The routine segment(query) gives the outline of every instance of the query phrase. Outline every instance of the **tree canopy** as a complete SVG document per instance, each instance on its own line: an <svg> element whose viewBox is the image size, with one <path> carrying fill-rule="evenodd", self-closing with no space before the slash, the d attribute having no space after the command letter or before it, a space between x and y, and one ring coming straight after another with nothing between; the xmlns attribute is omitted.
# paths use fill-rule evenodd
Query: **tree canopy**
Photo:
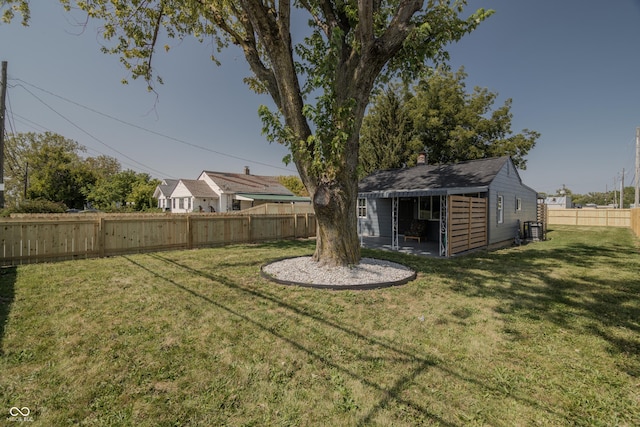
<svg viewBox="0 0 640 427"><path fill-rule="evenodd" d="M14 204L20 200L31 199L41 199L61 203L70 208L83 208L85 201L84 193L87 186L95 181L91 171L84 162L80 154L84 152L85 148L76 142L53 132L39 133L23 133L9 136L5 142L5 150L8 168L7 185L7 201Z"/></svg>
<svg viewBox="0 0 640 427"><path fill-rule="evenodd" d="M540 133L526 129L515 135L511 129L512 115L511 111L512 99L507 99L501 107L493 108L498 94L477 86L471 93L467 92L465 81L467 75L462 67L456 74L440 67L416 84L412 91L405 89L400 92L390 89L377 96L364 120L361 135L361 177L379 169L397 168L406 165L413 165L419 151L427 150L429 163L447 163L507 155L511 156L516 166L522 169L526 168L526 155L535 145Z"/></svg>
<svg viewBox="0 0 640 427"><path fill-rule="evenodd" d="M360 136L360 159L359 176L363 177L377 170L391 169L415 165L416 154L422 150L424 146L421 140L417 137L407 103L412 98L407 90L397 88L392 86L375 97L368 113L364 118Z"/></svg>
<svg viewBox="0 0 640 427"><path fill-rule="evenodd" d="M123 171L117 159L104 155L83 158L86 148L77 142L51 132L43 133L21 133L10 135L5 142L5 156L7 160L7 171L6 190L8 206L14 208L20 205L38 206L47 208L54 205L41 203L34 205L33 200L48 201L69 208L82 209L88 206L105 210L128 206L135 210L143 210L153 207L153 193L160 180L152 179L147 173L137 173L131 170Z"/></svg>
<svg viewBox="0 0 640 427"><path fill-rule="evenodd" d="M462 68L454 73L438 67L430 77L421 79L415 88L415 94L409 107L417 135L428 150L429 160L438 163L445 163L506 155L510 155L516 166L522 169L526 169L526 161L524 157L534 146L540 134L524 128L520 133L514 134L511 128L512 115L511 111L512 99L508 98L501 107L493 108L498 94L485 88L475 87L471 93L467 93L465 81L467 75Z"/></svg>
<svg viewBox="0 0 640 427"><path fill-rule="evenodd" d="M429 60L446 58L445 46L476 28L491 13L482 9L463 17L466 0L350 0L337 2L330 0L242 0L238 1L216 0L85 0L81 1L61 0L65 7L77 6L89 16L103 21L104 51L117 54L134 77L142 77L151 83L154 78L153 58L162 34L170 38L193 36L201 40L212 40L221 49L233 43L241 48L253 74L247 81L252 89L271 96L277 111L261 108L259 112L269 140L285 144L291 152L287 159L294 162L300 176L312 199L319 228L314 259L332 265L358 264L360 258L356 215L359 132L371 91L376 84L397 77L413 80L421 73ZM28 19L28 0L4 0L8 4ZM10 20L13 9L5 9L5 18ZM300 27L299 22L308 22L307 27Z"/></svg>

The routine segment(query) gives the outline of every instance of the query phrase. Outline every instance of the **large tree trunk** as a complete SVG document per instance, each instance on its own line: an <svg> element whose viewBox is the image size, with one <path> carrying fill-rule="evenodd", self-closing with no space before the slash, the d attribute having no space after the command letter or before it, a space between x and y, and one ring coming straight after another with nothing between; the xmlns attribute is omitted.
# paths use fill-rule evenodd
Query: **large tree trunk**
<svg viewBox="0 0 640 427"><path fill-rule="evenodd" d="M354 27L345 14L346 9L327 0L320 0L318 10L309 11L313 14L321 11L319 16L327 42L329 61L317 58L309 61L315 66L327 70L318 74L310 72L309 78L322 80L311 85L324 90L327 98L318 98L315 121L316 137L328 139L322 142L314 138L309 123L310 110L305 112L305 98L301 91L298 73L294 58L290 30L291 4L288 0L277 2L277 9L257 0L243 0L239 2L247 20L239 20L246 29L245 37L233 37L243 48L253 71L271 95L284 119L286 129L279 128L280 138L288 143L301 178L311 196L318 226L316 250L313 258L321 264L329 266L357 265L361 260L357 225L357 171L359 151L359 132L370 93L377 77L385 65L401 48L412 27L411 18L421 7L423 0L403 0L399 5L386 31L377 38L374 29L374 12L380 5L371 0L358 1L358 23ZM259 44L269 56L268 65L260 58Z"/></svg>
<svg viewBox="0 0 640 427"><path fill-rule="evenodd" d="M336 181L321 184L313 195L313 205L318 226L316 248L313 258L322 265L331 266L357 265L360 260L360 250L357 227L357 186L352 182Z"/></svg>

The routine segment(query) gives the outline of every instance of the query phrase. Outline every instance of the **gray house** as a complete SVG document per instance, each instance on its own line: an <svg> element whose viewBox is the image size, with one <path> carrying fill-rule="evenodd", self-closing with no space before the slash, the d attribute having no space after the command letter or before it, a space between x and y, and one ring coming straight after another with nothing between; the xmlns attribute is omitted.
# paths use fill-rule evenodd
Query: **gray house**
<svg viewBox="0 0 640 427"><path fill-rule="evenodd" d="M440 255L449 256L475 248L499 247L513 242L517 232L521 232L525 222L537 220L537 192L524 185L510 157L505 156L443 165L430 165L419 162L416 167L378 171L361 180L359 184L358 216L361 235L388 238L392 248L398 249L400 235L404 240L413 239L422 242L438 242Z"/></svg>

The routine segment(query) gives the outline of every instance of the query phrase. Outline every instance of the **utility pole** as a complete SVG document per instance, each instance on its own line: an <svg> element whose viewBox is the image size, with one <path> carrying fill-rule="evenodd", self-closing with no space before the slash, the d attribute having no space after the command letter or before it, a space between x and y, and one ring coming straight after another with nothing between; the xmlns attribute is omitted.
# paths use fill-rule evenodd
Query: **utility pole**
<svg viewBox="0 0 640 427"><path fill-rule="evenodd" d="M640 127L636 127L636 147L635 170L635 189L634 208L640 208L640 184L639 186L640 180Z"/></svg>
<svg viewBox="0 0 640 427"><path fill-rule="evenodd" d="M5 125L5 103L7 83L7 61L2 61L1 65L0 88L0 209L3 209L5 205L4 182L4 147Z"/></svg>
<svg viewBox="0 0 640 427"><path fill-rule="evenodd" d="M24 186L24 199L22 200L26 201L27 199L28 181L28 166L29 168L28 162L25 162L25 167Z"/></svg>
<svg viewBox="0 0 640 427"><path fill-rule="evenodd" d="M624 188L624 180L625 170L623 167L621 181L620 201L620 209L623 209L624 205L623 206Z"/></svg>

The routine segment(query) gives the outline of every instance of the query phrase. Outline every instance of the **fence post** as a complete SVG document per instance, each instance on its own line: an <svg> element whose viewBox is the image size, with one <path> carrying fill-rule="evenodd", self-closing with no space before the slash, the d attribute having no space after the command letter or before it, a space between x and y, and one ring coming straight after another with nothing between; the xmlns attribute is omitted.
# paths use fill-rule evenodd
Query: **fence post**
<svg viewBox="0 0 640 427"><path fill-rule="evenodd" d="M97 236L99 252L98 256L101 258L105 258L105 246L106 238L105 221L105 217L101 215L98 221L98 231Z"/></svg>
<svg viewBox="0 0 640 427"><path fill-rule="evenodd" d="M187 213L186 222L187 242L187 248L192 250L193 246L193 234L192 219L192 215L188 214Z"/></svg>

